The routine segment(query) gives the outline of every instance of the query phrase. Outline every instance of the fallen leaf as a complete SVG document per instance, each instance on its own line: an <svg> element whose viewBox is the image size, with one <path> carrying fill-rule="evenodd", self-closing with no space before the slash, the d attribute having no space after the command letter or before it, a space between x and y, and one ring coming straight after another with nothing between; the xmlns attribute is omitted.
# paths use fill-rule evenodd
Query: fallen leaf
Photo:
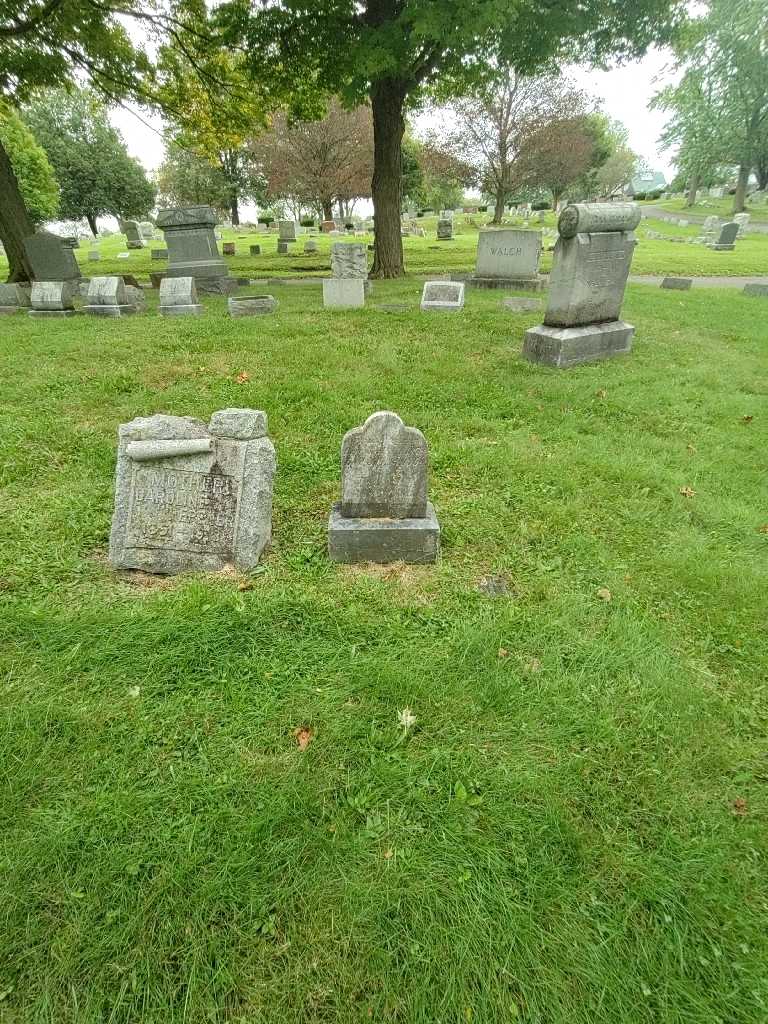
<svg viewBox="0 0 768 1024"><path fill-rule="evenodd" d="M246 372L242 372L236 376L236 382L241 384L250 381L250 375Z"/></svg>
<svg viewBox="0 0 768 1024"><path fill-rule="evenodd" d="M498 658L505 658L509 656L509 650L501 646L498 651Z"/></svg>
<svg viewBox="0 0 768 1024"><path fill-rule="evenodd" d="M127 697L134 699L138 698L140 694L140 688L137 684L128 688L127 693Z"/></svg>
<svg viewBox="0 0 768 1024"><path fill-rule="evenodd" d="M768 534L768 523L766 524L765 524L759 528L758 532L762 534Z"/></svg>
<svg viewBox="0 0 768 1024"><path fill-rule="evenodd" d="M684 486L680 488L679 493L683 496L687 498L691 498L695 495L695 491L689 486Z"/></svg>
<svg viewBox="0 0 768 1024"><path fill-rule="evenodd" d="M693 445L692 444L688 444L687 446L687 450L691 453L695 453L697 452L697 448Z"/></svg>
<svg viewBox="0 0 768 1024"><path fill-rule="evenodd" d="M604 399L607 397L607 393L606 389L602 388L596 392L596 397L600 399Z"/></svg>
<svg viewBox="0 0 768 1024"><path fill-rule="evenodd" d="M732 808L733 815L744 816L747 814L747 801L743 798L737 798L733 801Z"/></svg>
<svg viewBox="0 0 768 1024"><path fill-rule="evenodd" d="M254 584L252 580L242 580L238 585L238 591L248 591L254 589Z"/></svg>
<svg viewBox="0 0 768 1024"><path fill-rule="evenodd" d="M409 729L416 723L417 719L412 713L410 708L407 707L398 713L398 721L401 727L407 731Z"/></svg>
<svg viewBox="0 0 768 1024"><path fill-rule="evenodd" d="M612 594L608 588L602 587L597 590L597 597L606 602L610 602L612 599Z"/></svg>
<svg viewBox="0 0 768 1024"><path fill-rule="evenodd" d="M754 418L753 415L744 415L742 418L742 422L746 424L748 424L752 422Z"/></svg>
<svg viewBox="0 0 768 1024"><path fill-rule="evenodd" d="M313 738L313 732L309 727L303 726L295 729L293 734L296 740L297 745L301 751L307 750L306 749Z"/></svg>
<svg viewBox="0 0 768 1024"><path fill-rule="evenodd" d="M385 860L388 860L392 858L393 854L393 850L391 849L387 849L386 851L385 849L383 856Z"/></svg>

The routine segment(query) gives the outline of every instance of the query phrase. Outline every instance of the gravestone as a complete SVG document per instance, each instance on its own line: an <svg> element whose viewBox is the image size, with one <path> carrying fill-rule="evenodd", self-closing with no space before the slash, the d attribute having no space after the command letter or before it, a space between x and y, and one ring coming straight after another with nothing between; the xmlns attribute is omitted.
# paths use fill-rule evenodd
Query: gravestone
<svg viewBox="0 0 768 1024"><path fill-rule="evenodd" d="M313 239L309 239L305 241L304 248L304 252L309 254L318 253L318 246L317 242Z"/></svg>
<svg viewBox="0 0 768 1024"><path fill-rule="evenodd" d="M433 311L456 312L463 308L465 299L463 282L453 282L431 281L424 284L420 306L422 311Z"/></svg>
<svg viewBox="0 0 768 1024"><path fill-rule="evenodd" d="M452 240L453 236L453 219L438 219L437 228L437 240Z"/></svg>
<svg viewBox="0 0 768 1024"><path fill-rule="evenodd" d="M362 243L348 243L342 242L331 244L331 272L333 277L350 279L351 278L367 279L368 272L367 253L367 246Z"/></svg>
<svg viewBox="0 0 768 1024"><path fill-rule="evenodd" d="M254 245L250 245L249 250L250 256L257 256L261 254L261 249L259 243Z"/></svg>
<svg viewBox="0 0 768 1024"><path fill-rule="evenodd" d="M151 249L150 255L152 260L163 260L168 259L168 249Z"/></svg>
<svg viewBox="0 0 768 1024"><path fill-rule="evenodd" d="M31 306L31 286L28 286L15 283L5 284L0 282L0 314L9 314L18 312Z"/></svg>
<svg viewBox="0 0 768 1024"><path fill-rule="evenodd" d="M202 205L160 210L156 223L163 230L168 250L169 263L167 273L169 277L194 277L197 291L207 294L229 294L236 290L236 283L228 274L227 264L219 254L214 233L216 215L211 207Z"/></svg>
<svg viewBox="0 0 768 1024"><path fill-rule="evenodd" d="M198 302L195 279L190 277L173 278L164 276L159 283L159 315L168 316L199 315L203 312L203 308Z"/></svg>
<svg viewBox="0 0 768 1024"><path fill-rule="evenodd" d="M640 222L640 207L633 203L577 204L567 206L559 217L558 226L560 236L556 246L543 325L527 330L522 355L529 360L562 368L631 351L634 327L619 319L636 240L634 230Z"/></svg>
<svg viewBox="0 0 768 1024"><path fill-rule="evenodd" d="M126 293L126 286L122 277L110 276L99 276L91 278L87 295L87 303L84 307L84 312L93 315L116 317L136 313L137 309L135 304L129 303Z"/></svg>
<svg viewBox="0 0 768 1024"><path fill-rule="evenodd" d="M235 242L224 242L222 247L222 251L224 256L234 256L236 253L235 246Z"/></svg>
<svg viewBox="0 0 768 1024"><path fill-rule="evenodd" d="M720 230L719 236L713 242L709 243L709 247L715 251L735 251L735 243L739 230L739 225L734 222L730 222L723 225Z"/></svg>
<svg viewBox="0 0 768 1024"><path fill-rule="evenodd" d="M153 240L155 233L155 227L153 223L148 221L143 221L138 223L142 236L145 240Z"/></svg>
<svg viewBox="0 0 768 1024"><path fill-rule="evenodd" d="M128 250L144 248L145 243L138 224L135 220L127 220L125 221L120 221L120 230L126 237Z"/></svg>
<svg viewBox="0 0 768 1024"><path fill-rule="evenodd" d="M690 290L692 285L692 279L675 277L668 277L663 278L660 288L674 290Z"/></svg>
<svg viewBox="0 0 768 1024"><path fill-rule="evenodd" d="M744 212L733 215L733 221L739 225L738 238L742 238L746 234L746 230L750 220L751 216L749 213Z"/></svg>
<svg viewBox="0 0 768 1024"><path fill-rule="evenodd" d="M516 229L486 229L479 231L475 275L469 280L473 286L484 288L514 288L524 290L541 290L544 282L538 271L541 248L541 232Z"/></svg>
<svg viewBox="0 0 768 1024"><path fill-rule="evenodd" d="M320 225L320 229L322 233L328 233L332 232L336 229L336 225L334 220L323 220Z"/></svg>
<svg viewBox="0 0 768 1024"><path fill-rule="evenodd" d="M228 298L228 309L229 315L235 318L250 316L264 315L274 312L278 307L278 301L271 295L260 295L256 296L234 296Z"/></svg>
<svg viewBox="0 0 768 1024"><path fill-rule="evenodd" d="M279 234L279 239L282 241L296 241L300 229L298 223L295 221L282 220L278 222Z"/></svg>
<svg viewBox="0 0 768 1024"><path fill-rule="evenodd" d="M334 504L329 518L328 549L331 560L344 563L375 562L431 563L437 560L440 543L440 528L432 505L427 499L428 471L428 451L424 435L415 428L405 427L400 417L391 412L376 412L364 424L349 431L343 439L341 457L342 466L341 501Z"/></svg>
<svg viewBox="0 0 768 1024"><path fill-rule="evenodd" d="M162 415L136 419L119 427L114 514L110 539L109 560L114 567L164 574L219 571L230 565L246 572L255 567L271 536L272 489L276 463L274 446L267 436L266 413L250 409L225 409L213 414L208 425L194 418Z"/></svg>
<svg viewBox="0 0 768 1024"><path fill-rule="evenodd" d="M79 237L76 235L72 235L70 236L65 236L62 240L65 245L71 249L79 249L80 247Z"/></svg>
<svg viewBox="0 0 768 1024"><path fill-rule="evenodd" d="M715 215L706 216L702 230L702 234L706 242L715 241L720 229L720 219Z"/></svg>
<svg viewBox="0 0 768 1024"><path fill-rule="evenodd" d="M28 311L28 315L32 317L51 318L70 317L76 314L73 301L79 290L77 282L72 280L66 281L35 281L32 285L30 300L31 307Z"/></svg>
<svg viewBox="0 0 768 1024"><path fill-rule="evenodd" d="M768 298L768 284L758 283L749 283L744 286L743 293L747 295Z"/></svg>
<svg viewBox="0 0 768 1024"><path fill-rule="evenodd" d="M163 273L150 272L149 276L151 288L156 290L159 289L161 282L165 277L165 274Z"/></svg>
<svg viewBox="0 0 768 1024"><path fill-rule="evenodd" d="M327 308L356 308L363 307L365 302L365 281L359 278L351 278L334 277L322 279L323 297L323 305Z"/></svg>
<svg viewBox="0 0 768 1024"><path fill-rule="evenodd" d="M38 281L60 281L75 280L81 277L80 270L72 250L64 245L61 237L46 231L41 231L24 239L23 245L34 279Z"/></svg>

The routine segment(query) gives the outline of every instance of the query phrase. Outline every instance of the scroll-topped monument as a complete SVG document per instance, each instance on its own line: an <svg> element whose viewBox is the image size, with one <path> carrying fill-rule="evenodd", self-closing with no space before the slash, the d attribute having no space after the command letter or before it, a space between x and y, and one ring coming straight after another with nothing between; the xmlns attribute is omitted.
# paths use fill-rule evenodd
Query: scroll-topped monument
<svg viewBox="0 0 768 1024"><path fill-rule="evenodd" d="M433 563L438 556L440 529L433 507L427 499L428 455L426 440L420 430L405 426L398 415L383 411L371 415L362 426L352 429L345 435L342 445L342 498L332 508L329 523L329 554L332 560L347 563L370 562L385 563L400 561L415 563Z"/></svg>
<svg viewBox="0 0 768 1024"><path fill-rule="evenodd" d="M632 203L619 204L577 204L566 207L558 221L559 237L555 250L544 324L526 332L523 350L524 358L562 368L631 351L634 327L619 319L636 240L633 232L640 220L640 207Z"/></svg>
<svg viewBox="0 0 768 1024"><path fill-rule="evenodd" d="M187 571L217 571L230 564L245 571L255 566L271 535L272 487L276 465L275 450L267 435L266 413L250 409L225 409L214 413L208 425L194 418L162 415L136 419L120 426L116 480L115 509L110 540L110 563L117 568L130 568L170 575Z"/></svg>
<svg viewBox="0 0 768 1024"><path fill-rule="evenodd" d="M166 273L168 277L193 277L199 293L216 294L228 294L237 289L236 281L229 277L227 264L219 254L214 231L217 220L214 209L203 205L160 210L156 224L163 230L167 245L169 263Z"/></svg>

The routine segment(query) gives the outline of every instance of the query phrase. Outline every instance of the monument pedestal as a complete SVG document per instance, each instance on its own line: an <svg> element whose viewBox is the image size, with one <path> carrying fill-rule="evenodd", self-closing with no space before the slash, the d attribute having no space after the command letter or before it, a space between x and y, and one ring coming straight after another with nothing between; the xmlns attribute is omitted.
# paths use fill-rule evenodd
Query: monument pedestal
<svg viewBox="0 0 768 1024"><path fill-rule="evenodd" d="M542 325L529 329L525 335L522 355L529 361L559 368L564 368L631 352L635 327L623 321L617 320L606 323L562 328Z"/></svg>
<svg viewBox="0 0 768 1024"><path fill-rule="evenodd" d="M468 282L471 287L487 289L497 289L543 291L546 280L541 276L533 277L483 277L475 275L470 277Z"/></svg>
<svg viewBox="0 0 768 1024"><path fill-rule="evenodd" d="M368 562L383 564L401 561L411 564L430 564L437 560L440 549L440 528L432 502L427 502L427 517L398 519L384 518L348 518L341 515L341 502L336 502L331 510L328 529L328 549L330 559L335 562L349 564Z"/></svg>

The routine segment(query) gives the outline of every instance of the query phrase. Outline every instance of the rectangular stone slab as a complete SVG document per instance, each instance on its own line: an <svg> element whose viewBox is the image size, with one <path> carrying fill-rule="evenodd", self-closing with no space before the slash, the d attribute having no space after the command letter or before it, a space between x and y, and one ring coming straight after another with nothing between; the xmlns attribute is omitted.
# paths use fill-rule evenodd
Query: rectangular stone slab
<svg viewBox="0 0 768 1024"><path fill-rule="evenodd" d="M564 327L613 322L619 319L636 240L632 232L602 232L590 234L579 234L571 238L560 237L555 247L553 267L550 277L548 299L544 322L547 326Z"/></svg>
<svg viewBox="0 0 768 1024"><path fill-rule="evenodd" d="M331 560L338 563L351 564L370 562L381 564L388 564L399 561L411 564L430 564L437 561L440 551L440 528L432 503L427 503L426 517L395 520L368 518L349 518L341 516L341 502L333 506L329 519L328 530L328 552Z"/></svg>
<svg viewBox="0 0 768 1024"><path fill-rule="evenodd" d="M560 368L565 368L587 362L595 361L631 352L635 327L622 321L567 328L559 328L542 325L528 330L525 335L522 355L529 361Z"/></svg>
<svg viewBox="0 0 768 1024"><path fill-rule="evenodd" d="M476 265L476 278L509 279L534 278L537 276L541 249L541 232L537 231L516 229L489 229L479 231Z"/></svg>

